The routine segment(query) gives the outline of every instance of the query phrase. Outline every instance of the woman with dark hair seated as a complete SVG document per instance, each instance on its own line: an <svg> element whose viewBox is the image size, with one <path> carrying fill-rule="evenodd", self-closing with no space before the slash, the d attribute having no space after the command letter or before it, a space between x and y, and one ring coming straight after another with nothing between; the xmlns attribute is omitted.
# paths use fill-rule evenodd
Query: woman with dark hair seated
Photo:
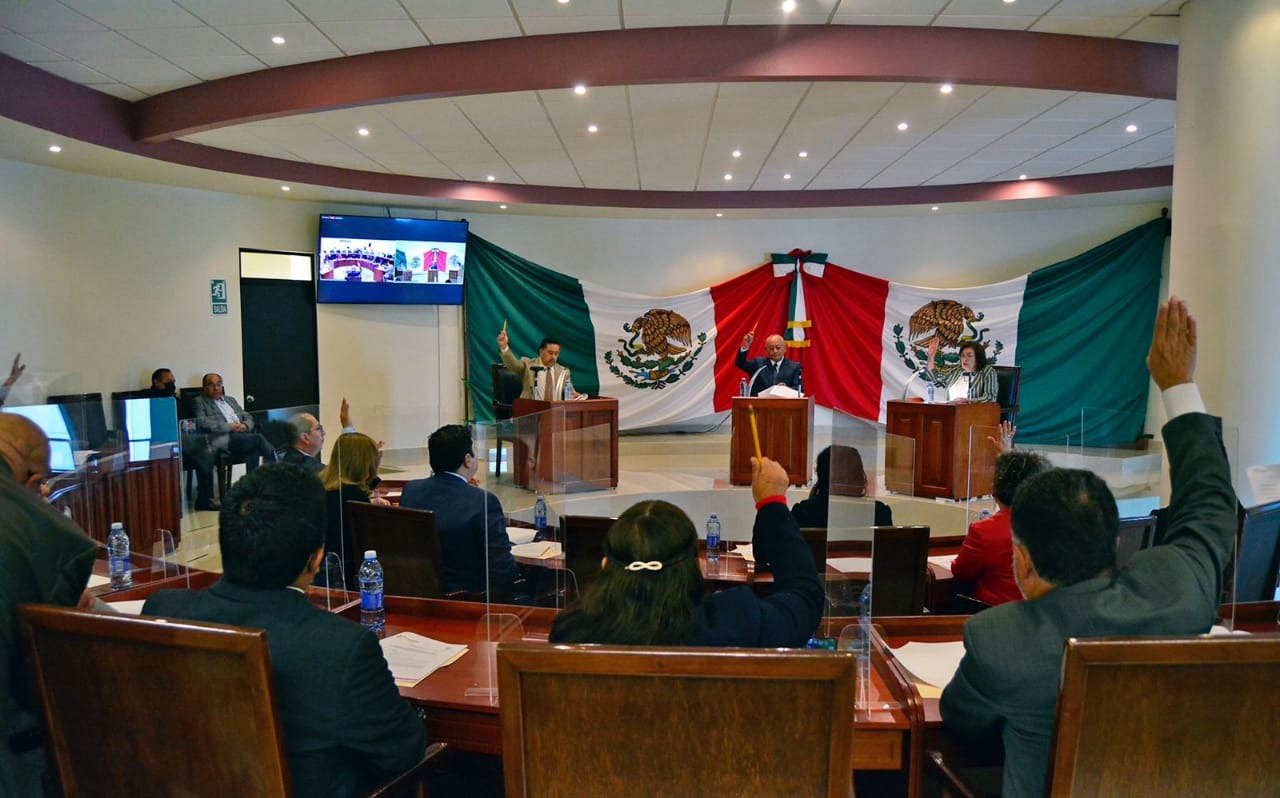
<svg viewBox="0 0 1280 798"><path fill-rule="evenodd" d="M686 512L666 501L643 501L624 511L606 534L604 568L595 582L585 590L578 604L556 617L549 639L556 643L770 647L802 647L815 632L826 602L813 559L784 501L789 477L779 464L766 458L758 464L753 457L753 494L758 509L752 537L756 559L773 563L774 592L761 599L747 586L735 587L704 598L705 588L698 557L698 535Z"/></svg>
<svg viewBox="0 0 1280 798"><path fill-rule="evenodd" d="M797 503L791 512L800 528L824 528L828 526L828 512L830 496L832 450L836 449L838 481L844 486L841 495L864 497L866 493L867 477L860 452L854 447L840 445L824 448L818 455L816 461L816 480L808 498ZM889 526L893 525L891 508L877 499L874 504L874 514L873 525L878 526Z"/></svg>

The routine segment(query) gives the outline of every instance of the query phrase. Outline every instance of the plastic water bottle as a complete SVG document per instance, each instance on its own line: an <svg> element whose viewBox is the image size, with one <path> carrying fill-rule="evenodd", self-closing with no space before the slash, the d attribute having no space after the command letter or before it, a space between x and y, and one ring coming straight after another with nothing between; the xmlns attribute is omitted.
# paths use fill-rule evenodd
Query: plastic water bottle
<svg viewBox="0 0 1280 798"><path fill-rule="evenodd" d="M935 400L935 384L932 382L928 382L926 390L926 401L929 403L933 403Z"/></svg>
<svg viewBox="0 0 1280 798"><path fill-rule="evenodd" d="M361 607L360 620L362 625L372 630L381 638L385 628L384 583L383 569L377 559L375 550L369 550L364 553L364 561L360 568L358 576L361 598Z"/></svg>
<svg viewBox="0 0 1280 798"><path fill-rule="evenodd" d="M132 578L130 558L130 540L121 522L112 522L107 542L110 582L113 590L132 586Z"/></svg>
<svg viewBox="0 0 1280 798"><path fill-rule="evenodd" d="M535 538L540 540L545 537L547 526L547 505L543 496L538 494L535 501L534 510L534 523L536 531Z"/></svg>
<svg viewBox="0 0 1280 798"><path fill-rule="evenodd" d="M712 513L709 517L706 523L706 557L709 568L713 563L718 565L720 557L721 529L721 523L716 513Z"/></svg>
<svg viewBox="0 0 1280 798"><path fill-rule="evenodd" d="M745 377L740 379L739 396L744 397L749 396L748 383Z"/></svg>

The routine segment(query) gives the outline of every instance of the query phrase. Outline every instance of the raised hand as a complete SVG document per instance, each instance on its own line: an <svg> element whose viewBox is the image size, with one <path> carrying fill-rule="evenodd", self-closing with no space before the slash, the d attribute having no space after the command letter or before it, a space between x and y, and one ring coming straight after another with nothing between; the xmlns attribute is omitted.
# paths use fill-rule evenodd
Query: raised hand
<svg viewBox="0 0 1280 798"><path fill-rule="evenodd" d="M496 340L500 350L507 349L509 345L509 339L505 327L498 335Z"/></svg>
<svg viewBox="0 0 1280 798"><path fill-rule="evenodd" d="M755 332L753 329L744 336L743 341L742 348L747 349L754 340Z"/></svg>
<svg viewBox="0 0 1280 798"><path fill-rule="evenodd" d="M769 497L785 494L789 483L789 478L784 468L777 462L768 458L759 458L752 457L752 487L753 497L756 502Z"/></svg>
<svg viewBox="0 0 1280 798"><path fill-rule="evenodd" d="M994 436L988 436L987 440L998 454L1008 452L1013 450L1013 440L1016 433L1016 426L1009 421L1001 421L999 440Z"/></svg>
<svg viewBox="0 0 1280 798"><path fill-rule="evenodd" d="M21 352L15 356L9 375L2 385L6 389L11 388L25 371L26 366L21 363Z"/></svg>
<svg viewBox="0 0 1280 798"><path fill-rule="evenodd" d="M1175 297L1171 298L1160 306L1154 328L1152 343L1147 358L1147 364L1153 380L1162 391L1179 384L1191 382L1194 376L1197 348L1197 333L1196 322L1187 309L1185 302Z"/></svg>

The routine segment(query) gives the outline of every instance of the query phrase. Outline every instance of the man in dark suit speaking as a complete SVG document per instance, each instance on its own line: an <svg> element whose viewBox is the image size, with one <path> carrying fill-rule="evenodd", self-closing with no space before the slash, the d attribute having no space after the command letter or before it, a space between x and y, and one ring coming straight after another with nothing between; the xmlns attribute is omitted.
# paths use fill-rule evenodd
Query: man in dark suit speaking
<svg viewBox="0 0 1280 798"><path fill-rule="evenodd" d="M400 507L434 512L438 531L444 591L489 591L498 595L510 593L520 574L512 553L503 508L495 495L472 484L478 468L471 431L464 425L446 425L432 433L428 440L428 452L433 474L430 478L410 481L402 490Z"/></svg>
<svg viewBox="0 0 1280 798"><path fill-rule="evenodd" d="M750 396L757 396L761 391L778 384L783 384L797 391L801 391L801 367L798 362L786 359L786 344L782 336L777 334L768 336L765 341L765 357L747 358L747 352L754 339L754 330L746 334L735 360L736 366L749 375L748 390Z"/></svg>
<svg viewBox="0 0 1280 798"><path fill-rule="evenodd" d="M223 499L218 525L224 576L206 591L158 591L143 605L144 614L265 629L294 793L301 796L354 796L419 762L426 748L425 727L411 707L400 696L373 631L310 604L305 593L324 557L325 501L323 485L315 476L294 465L274 464L258 469L237 482Z"/></svg>
<svg viewBox="0 0 1280 798"><path fill-rule="evenodd" d="M965 653L956 674L943 692L940 706L944 727L971 740L1002 739L1004 748L1003 796L1044 796L1065 639L1074 637L1200 634L1208 632L1215 619L1226 566L1234 544L1237 505L1222 444L1220 419L1208 415L1193 377L1196 349L1196 327L1183 302L1172 297L1159 311L1147 364L1162 395L1169 420L1163 429L1172 487L1168 532L1162 544L1136 553L1124 569L1114 570L1118 517L1116 503L1106 484L1089 470L1051 469L1030 478L1016 491L1012 511L1014 577L1026 601L1003 604L973 616L963 627Z"/></svg>

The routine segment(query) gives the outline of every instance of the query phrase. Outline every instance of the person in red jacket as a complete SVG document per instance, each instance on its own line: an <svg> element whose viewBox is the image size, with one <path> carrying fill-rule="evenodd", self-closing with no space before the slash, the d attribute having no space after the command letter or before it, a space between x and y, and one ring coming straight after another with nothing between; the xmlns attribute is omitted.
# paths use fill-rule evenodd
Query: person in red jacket
<svg viewBox="0 0 1280 798"><path fill-rule="evenodd" d="M971 594L973 598L991 605L1020 600L1022 595L1014 579L1012 570L1011 507L1017 488L1028 478L1052 467L1043 456L1029 452L1007 451L996 459L993 491L998 507L998 513L971 523L962 548L950 567L956 579L973 583Z"/></svg>

